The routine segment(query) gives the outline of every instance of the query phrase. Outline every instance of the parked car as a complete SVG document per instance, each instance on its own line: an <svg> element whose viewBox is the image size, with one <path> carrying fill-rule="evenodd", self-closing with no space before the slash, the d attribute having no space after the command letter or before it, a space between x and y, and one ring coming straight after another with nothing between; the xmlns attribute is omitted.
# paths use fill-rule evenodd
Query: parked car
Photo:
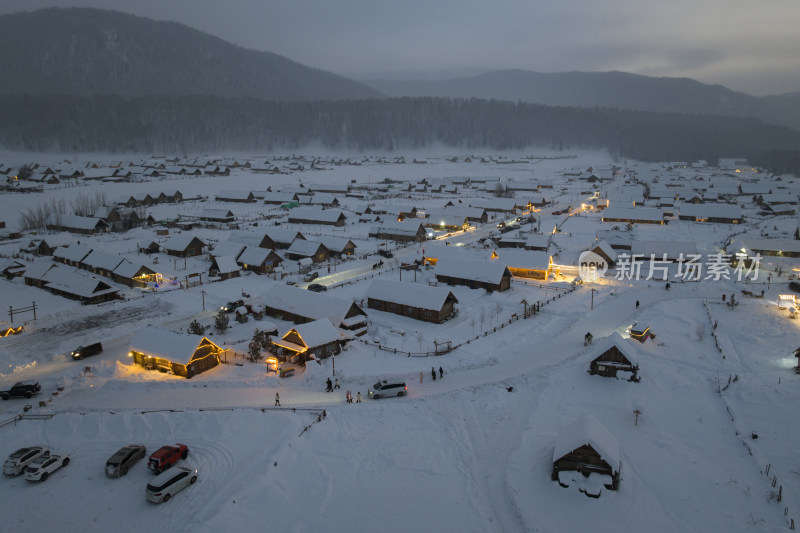
<svg viewBox="0 0 800 533"><path fill-rule="evenodd" d="M4 391L0 391L0 398L7 400L11 398L30 398L41 391L41 387L39 383L35 381L22 381L15 384L9 389Z"/></svg>
<svg viewBox="0 0 800 533"><path fill-rule="evenodd" d="M80 346L71 352L71 355L74 360L80 360L86 357L94 355L101 353L103 349L101 343L97 342L86 346Z"/></svg>
<svg viewBox="0 0 800 533"><path fill-rule="evenodd" d="M146 496L148 500L154 503L159 503L166 502L175 494L197 481L197 470L184 467L172 467L151 480L147 485L146 490Z"/></svg>
<svg viewBox="0 0 800 533"><path fill-rule="evenodd" d="M304 278L304 282L309 282L313 281L319 277L319 272L315 271L307 274Z"/></svg>
<svg viewBox="0 0 800 533"><path fill-rule="evenodd" d="M384 396L396 396L401 397L405 395L407 391L407 387L404 381L400 380L382 380L373 385L373 389L368 389L368 396L373 399L377 399Z"/></svg>
<svg viewBox="0 0 800 533"><path fill-rule="evenodd" d="M181 459L185 459L188 455L188 446L179 443L173 446L164 446L159 449L150 456L148 462L148 468L156 474L160 474L176 463Z"/></svg>
<svg viewBox="0 0 800 533"><path fill-rule="evenodd" d="M70 459L68 455L60 455L52 454L45 456L41 456L32 462L26 467L24 476L27 481L45 481L52 472L69 464Z"/></svg>
<svg viewBox="0 0 800 533"><path fill-rule="evenodd" d="M306 288L309 290L315 292L323 292L327 291L327 287L323 285L316 283L312 283Z"/></svg>
<svg viewBox="0 0 800 533"><path fill-rule="evenodd" d="M287 280L285 283L290 286L296 286L298 285L297 281L293 280Z"/></svg>
<svg viewBox="0 0 800 533"><path fill-rule="evenodd" d="M383 249L379 249L377 253L382 256L386 258L390 258L394 257L394 255L392 251Z"/></svg>
<svg viewBox="0 0 800 533"><path fill-rule="evenodd" d="M115 478L126 475L129 469L147 454L145 445L129 445L122 448L109 458L105 467L105 472L108 477Z"/></svg>
<svg viewBox="0 0 800 533"><path fill-rule="evenodd" d="M240 299L239 300L231 301L225 305L220 307L220 310L226 313L232 313L238 308L244 305L244 301Z"/></svg>
<svg viewBox="0 0 800 533"><path fill-rule="evenodd" d="M795 292L796 292L800 293L800 282L795 281L791 281L789 284L789 289Z"/></svg>
<svg viewBox="0 0 800 533"><path fill-rule="evenodd" d="M45 456L49 456L50 452L48 447L44 446L33 446L18 449L10 455L3 465L3 474L9 476L13 476L21 474L28 465L40 457Z"/></svg>

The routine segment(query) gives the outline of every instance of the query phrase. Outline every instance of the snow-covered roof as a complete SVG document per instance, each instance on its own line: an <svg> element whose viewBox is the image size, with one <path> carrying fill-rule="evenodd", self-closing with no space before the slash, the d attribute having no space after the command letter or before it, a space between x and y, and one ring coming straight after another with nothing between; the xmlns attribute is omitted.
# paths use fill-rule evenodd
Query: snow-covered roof
<svg viewBox="0 0 800 533"><path fill-rule="evenodd" d="M319 236L315 237L317 241L322 243L329 251L340 253L344 251L351 244L355 249L355 244L350 240L346 238L329 236Z"/></svg>
<svg viewBox="0 0 800 533"><path fill-rule="evenodd" d="M214 257L223 256L232 256L236 258L239 256L246 247L246 244L229 239L228 240L219 242L214 245L214 249L209 254Z"/></svg>
<svg viewBox="0 0 800 533"><path fill-rule="evenodd" d="M679 208L680 216L684 216L700 218L715 218L738 219L742 218L742 212L739 205L731 204L718 204L706 203L704 204L681 204Z"/></svg>
<svg viewBox="0 0 800 533"><path fill-rule="evenodd" d="M615 346L631 363L636 364L639 358L638 353L634 344L630 339L624 339L618 332L612 332L611 334L598 340L594 341L589 350L593 355L593 359Z"/></svg>
<svg viewBox="0 0 800 533"><path fill-rule="evenodd" d="M264 201L267 203L289 203L297 200L297 193L293 192L266 192L264 195Z"/></svg>
<svg viewBox="0 0 800 533"><path fill-rule="evenodd" d="M500 284L504 275L508 272L505 264L501 262L487 260L483 261L456 259L451 257L443 257L437 261L433 272L438 276L446 276L461 279L465 279L494 284Z"/></svg>
<svg viewBox="0 0 800 533"><path fill-rule="evenodd" d="M308 257L315 255L321 246L325 246L320 242L301 239L295 239L287 250L286 254L293 254Z"/></svg>
<svg viewBox="0 0 800 533"><path fill-rule="evenodd" d="M493 252L498 255L498 259L493 260L511 268L544 271L550 270L551 256L548 252L540 251L534 251L516 248L499 248Z"/></svg>
<svg viewBox="0 0 800 533"><path fill-rule="evenodd" d="M163 243L162 247L167 250L181 251L185 250L196 237L191 234L184 233L178 234L172 236Z"/></svg>
<svg viewBox="0 0 800 533"><path fill-rule="evenodd" d="M594 245L593 250L598 249L604 253L611 261L616 262L618 254L612 247L611 244L604 240L600 240Z"/></svg>
<svg viewBox="0 0 800 533"><path fill-rule="evenodd" d="M733 240L727 248L728 254L734 254L743 250L749 255L753 255L758 251L783 252L800 253L800 240L784 238L769 239L749 238L744 237Z"/></svg>
<svg viewBox="0 0 800 533"><path fill-rule="evenodd" d="M502 198L473 198L468 200L469 207L477 207L492 211L512 211L515 209L524 207L524 203L519 200Z"/></svg>
<svg viewBox="0 0 800 533"><path fill-rule="evenodd" d="M47 272L44 276L45 286L49 288L58 290L82 297L89 297L116 292L118 290L113 288L105 282L93 276L72 268L66 267L54 267Z"/></svg>
<svg viewBox="0 0 800 533"><path fill-rule="evenodd" d="M94 249L80 262L92 268L97 268L112 271L123 261L123 258L117 255L113 255L96 249Z"/></svg>
<svg viewBox="0 0 800 533"><path fill-rule="evenodd" d="M201 211L198 217L203 219L226 220L234 218L234 214L229 210L223 209L206 208Z"/></svg>
<svg viewBox="0 0 800 533"><path fill-rule="evenodd" d="M85 258L92 252L92 248L85 245L74 243L67 246L57 248L53 254L54 259L61 259L65 261L81 262Z"/></svg>
<svg viewBox="0 0 800 533"><path fill-rule="evenodd" d="M282 336L282 340L294 330L298 334L307 348L312 348L324 345L332 342L341 340L343 337L341 333L331 322L328 318L322 318L303 324L297 325Z"/></svg>
<svg viewBox="0 0 800 533"><path fill-rule="evenodd" d="M252 191L236 190L228 190L222 191L217 195L217 200L227 200L225 199L234 200L245 201L252 197L253 194Z"/></svg>
<svg viewBox="0 0 800 533"><path fill-rule="evenodd" d="M138 274L140 270L144 269L149 270L152 274L155 271L142 263L136 263L132 262L127 259L123 259L123 260L113 271L114 274L125 278L131 278Z"/></svg>
<svg viewBox="0 0 800 533"><path fill-rule="evenodd" d="M567 426L560 432L555 442L553 458L554 462L584 445L590 445L611 467L615 473L619 471L620 465L620 452L619 443L616 437L592 415L586 415Z"/></svg>
<svg viewBox="0 0 800 533"><path fill-rule="evenodd" d="M657 208L631 207L608 207L603 212L602 216L603 220L611 219L618 220L629 220L656 221L663 221L663 211Z"/></svg>
<svg viewBox="0 0 800 533"><path fill-rule="evenodd" d="M452 298L454 302L459 302L449 289L441 287L434 287L413 283L382 279L375 279L366 291L366 297L378 300L435 311L441 310L448 298Z"/></svg>
<svg viewBox="0 0 800 533"><path fill-rule="evenodd" d="M265 235L275 243L290 244L296 239L303 239L304 237L298 231L278 228L271 228L265 231Z"/></svg>
<svg viewBox="0 0 800 533"><path fill-rule="evenodd" d="M302 221L336 222L340 217L344 216L341 210L335 209L322 209L314 207L299 207L291 210L289 214L289 222L297 220Z"/></svg>
<svg viewBox="0 0 800 533"><path fill-rule="evenodd" d="M134 333L129 350L143 353L186 365L190 363L193 356L203 340L203 336L178 333L154 326L148 325Z"/></svg>
<svg viewBox="0 0 800 533"><path fill-rule="evenodd" d="M662 241L640 240L635 239L631 241L631 255L641 255L644 260L649 260L653 255L655 260L661 260L665 253L668 260L675 260L682 256L688 260L688 256L697 254L697 248L695 242Z"/></svg>
<svg viewBox="0 0 800 533"><path fill-rule="evenodd" d="M247 246L244 250L238 257L236 261L241 264L252 265L262 265L266 260L272 251L273 250L258 247L256 246Z"/></svg>
<svg viewBox="0 0 800 533"><path fill-rule="evenodd" d="M552 235L546 234L530 234L525 242L525 248L548 248L551 236Z"/></svg>
<svg viewBox="0 0 800 533"><path fill-rule="evenodd" d="M218 268L218 272L221 274L225 274L239 271L241 269L233 256L218 256L214 258Z"/></svg>
<svg viewBox="0 0 800 533"><path fill-rule="evenodd" d="M421 223L416 219L400 222L394 220L386 221L381 224L372 226L370 230L370 234L377 234L402 235L413 236L417 234L421 227L424 234L425 230Z"/></svg>
<svg viewBox="0 0 800 533"><path fill-rule="evenodd" d="M49 260L37 260L27 266L24 275L25 278L37 280L42 280L50 269L54 268L55 264Z"/></svg>
<svg viewBox="0 0 800 533"><path fill-rule="evenodd" d="M100 224L104 224L99 218L91 217L86 217L69 214L62 214L52 218L52 222L61 227L66 228L85 230L93 230Z"/></svg>
<svg viewBox="0 0 800 533"><path fill-rule="evenodd" d="M256 301L272 308L281 310L310 319L328 318L335 325L339 326L354 305L358 314L366 316L365 312L356 304L352 301L342 299L325 294L312 292L280 283L272 283L271 286L263 296Z"/></svg>

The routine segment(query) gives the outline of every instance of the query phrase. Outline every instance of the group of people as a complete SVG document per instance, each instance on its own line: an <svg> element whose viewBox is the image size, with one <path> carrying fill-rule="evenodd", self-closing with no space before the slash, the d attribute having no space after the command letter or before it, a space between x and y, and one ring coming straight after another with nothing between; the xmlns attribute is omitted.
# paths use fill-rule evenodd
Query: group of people
<svg viewBox="0 0 800 533"><path fill-rule="evenodd" d="M352 394L350 390L346 390L346 403L354 403ZM362 398L360 390L359 392L358 390L355 403L361 403Z"/></svg>

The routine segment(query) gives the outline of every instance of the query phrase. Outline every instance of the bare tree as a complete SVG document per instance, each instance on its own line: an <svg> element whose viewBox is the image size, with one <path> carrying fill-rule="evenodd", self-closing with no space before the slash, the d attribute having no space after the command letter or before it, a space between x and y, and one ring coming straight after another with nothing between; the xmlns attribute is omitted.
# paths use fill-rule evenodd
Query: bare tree
<svg viewBox="0 0 800 533"><path fill-rule="evenodd" d="M486 307L481 307L479 314L479 318L481 330L482 332L484 328L485 319L486 321L488 314Z"/></svg>
<svg viewBox="0 0 800 533"><path fill-rule="evenodd" d="M20 216L20 229L25 230L46 230L49 225L59 225L61 221L60 215L67 213L67 203L65 199L61 198L52 198L44 202L39 202L34 206L23 211Z"/></svg>

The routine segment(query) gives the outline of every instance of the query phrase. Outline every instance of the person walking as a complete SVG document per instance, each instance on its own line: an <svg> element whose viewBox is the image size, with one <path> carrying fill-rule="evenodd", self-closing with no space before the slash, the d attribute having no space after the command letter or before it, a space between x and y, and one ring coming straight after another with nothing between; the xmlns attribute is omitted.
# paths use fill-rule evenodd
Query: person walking
<svg viewBox="0 0 800 533"><path fill-rule="evenodd" d="M439 376L441 380L443 377L443 369L440 365L439 370Z"/></svg>
<svg viewBox="0 0 800 533"><path fill-rule="evenodd" d="M351 393L348 389L346 392L346 403L351 403L353 402Z"/></svg>
<svg viewBox="0 0 800 533"><path fill-rule="evenodd" d="M362 401L362 396L360 391L357 392L356 403L361 403Z"/></svg>
<svg viewBox="0 0 800 533"><path fill-rule="evenodd" d="M340 384L338 378L335 379L334 389L340 389Z"/></svg>
<svg viewBox="0 0 800 533"><path fill-rule="evenodd" d="M423 372L420 372L419 376L420 384L424 383L423 382Z"/></svg>
<svg viewBox="0 0 800 533"><path fill-rule="evenodd" d="M635 304L636 311L637 310L638 310L640 306L640 302L637 300Z"/></svg>
<svg viewBox="0 0 800 533"><path fill-rule="evenodd" d="M432 367L431 372L432 378L434 382L436 379L436 372L434 367Z"/></svg>
<svg viewBox="0 0 800 533"><path fill-rule="evenodd" d="M333 385L330 379L331 378L327 378L326 383L326 392L332 392L333 390Z"/></svg>
<svg viewBox="0 0 800 533"><path fill-rule="evenodd" d="M275 395L275 406L280 406L280 399L279 392L276 392Z"/></svg>

